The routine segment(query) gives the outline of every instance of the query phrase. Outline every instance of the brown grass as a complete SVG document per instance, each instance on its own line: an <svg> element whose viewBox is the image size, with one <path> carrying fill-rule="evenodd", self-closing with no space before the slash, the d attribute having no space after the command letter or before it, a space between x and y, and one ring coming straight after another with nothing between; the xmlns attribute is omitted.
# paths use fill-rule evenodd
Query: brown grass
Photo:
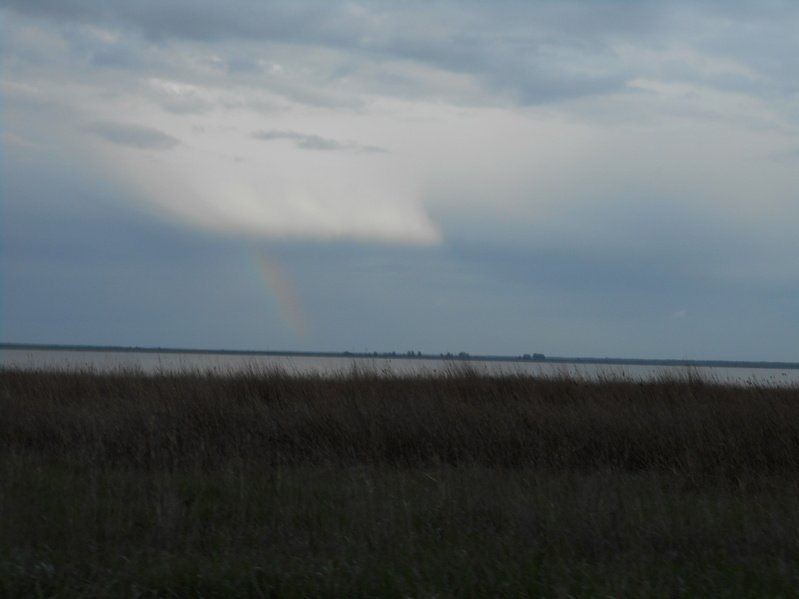
<svg viewBox="0 0 799 599"><path fill-rule="evenodd" d="M279 465L369 465L424 466L436 464L579 471L602 469L679 472L697 479L740 479L770 473L799 473L799 389L728 385L704 381L695 376L640 382L610 378L592 382L565 377L537 378L524 375L486 376L455 367L441 376L404 378L355 370L330 379L314 375L298 376L276 371L225 376L217 374L57 373L6 369L0 372L0 450L1 454L94 467L126 467L163 470L205 470L236 464L267 468Z"/></svg>
<svg viewBox="0 0 799 599"><path fill-rule="evenodd" d="M418 597L422 598L535 597L783 597L796 596L799 524L799 388L724 385L691 375L644 383L610 378L598 381L513 375L489 377L462 367L435 376L399 377L357 369L331 378L280 372L161 374L0 370L0 597Z"/></svg>

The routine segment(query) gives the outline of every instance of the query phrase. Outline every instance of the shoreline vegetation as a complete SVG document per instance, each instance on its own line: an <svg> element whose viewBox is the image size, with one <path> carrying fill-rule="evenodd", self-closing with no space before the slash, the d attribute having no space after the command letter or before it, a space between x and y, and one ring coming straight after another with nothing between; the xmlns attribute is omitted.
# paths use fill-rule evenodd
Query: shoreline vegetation
<svg viewBox="0 0 799 599"><path fill-rule="evenodd" d="M693 371L642 382L615 376L593 379L478 373L464 360L435 376L399 377L354 366L334 377L256 369L227 377L215 372L59 371L0 368L0 597L723 597L787 597L799 594L799 387L735 386L704 378Z"/></svg>
<svg viewBox="0 0 799 599"><path fill-rule="evenodd" d="M0 343L0 350L60 351L91 352L151 353L203 355L320 357L337 358L375 358L437 360L448 362L476 361L497 362L540 362L562 364L625 365L680 367L749 368L780 369L799 369L799 362L773 361L663 359L605 357L603 358L546 356L540 353L525 354L512 356L496 355L472 355L467 352L431 354L413 351L401 352L360 352L344 351L340 352L324 351L313 352L302 351L236 350L114 346L39 344L13 343Z"/></svg>

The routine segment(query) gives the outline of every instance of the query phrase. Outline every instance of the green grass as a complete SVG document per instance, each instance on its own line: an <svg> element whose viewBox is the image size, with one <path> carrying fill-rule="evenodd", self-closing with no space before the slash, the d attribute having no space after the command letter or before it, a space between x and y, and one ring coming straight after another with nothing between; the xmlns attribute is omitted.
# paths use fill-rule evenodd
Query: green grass
<svg viewBox="0 0 799 599"><path fill-rule="evenodd" d="M797 389L727 386L693 377L643 383L613 379L596 382L516 376L490 377L455 369L439 377L402 378L355 371L330 379L273 372L240 375L25 372L7 369L0 372L0 597L790 597L799 594L799 401Z"/></svg>

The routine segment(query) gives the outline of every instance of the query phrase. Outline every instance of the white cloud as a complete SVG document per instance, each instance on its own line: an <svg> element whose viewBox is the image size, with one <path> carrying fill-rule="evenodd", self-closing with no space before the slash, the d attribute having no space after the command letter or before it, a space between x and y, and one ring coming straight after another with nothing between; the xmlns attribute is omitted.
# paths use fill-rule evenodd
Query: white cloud
<svg viewBox="0 0 799 599"><path fill-rule="evenodd" d="M163 209L201 227L250 238L351 239L397 243L427 244L439 241L439 231L427 215L419 194L417 177L402 164L373 158L368 146L315 135L278 133L271 137L296 142L299 147L269 144L249 133L262 117L253 111L220 109L201 116L164 113L154 106L138 114L142 121L157 124L164 138L185 140L167 152L153 152L145 141L154 139L154 128L124 127L94 124L91 131L118 143L114 147L88 142L83 147L92 161L99 161L124 184ZM313 121L330 128L329 119L323 113ZM369 127L355 115L352 125L358 128ZM307 152L307 148L320 148L347 151Z"/></svg>
<svg viewBox="0 0 799 599"><path fill-rule="evenodd" d="M595 206L603 203L606 214L631 209L656 213L666 204L702 214L719 214L719 223L756 222L765 229L794 202L798 189L791 162L765 159L796 146L792 136L799 121L789 93L781 95L774 74L782 71L735 50L730 38L748 31L736 10L728 13L725 27L703 27L718 20L717 11L680 4L672 8L606 3L467 5L350 4L252 5L233 12L214 2L123 5L45 4L34 12L27 3L9 3L22 26L15 29L8 76L18 93L53 99L74 112L76 125L117 147L98 147L89 140L65 139L144 194L150 201L203 226L270 237L354 238L436 242L441 219L456 217L480 222L549 223L562 242L588 247L608 242L633 252L649 242L634 230L609 231L596 227ZM114 47L133 54L125 69L92 68L91 56ZM756 25L764 31L781 31L797 13L786 9L783 21L763 19ZM8 134L42 144L19 125ZM776 42L784 52L794 42L761 40L763 51ZM33 51L38 52L36 74L23 61ZM503 229L483 234L505 238Z"/></svg>
<svg viewBox="0 0 799 599"><path fill-rule="evenodd" d="M212 108L212 101L198 86L157 78L151 78L148 83L153 92L152 99L161 105L164 110L177 114L200 114Z"/></svg>

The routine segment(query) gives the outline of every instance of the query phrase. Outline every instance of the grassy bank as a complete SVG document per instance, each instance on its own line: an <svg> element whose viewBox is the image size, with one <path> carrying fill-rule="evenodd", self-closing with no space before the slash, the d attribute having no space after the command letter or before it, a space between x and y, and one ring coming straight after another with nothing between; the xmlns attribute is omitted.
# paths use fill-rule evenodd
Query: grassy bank
<svg viewBox="0 0 799 599"><path fill-rule="evenodd" d="M457 369L436 377L401 378L355 371L331 379L274 372L235 375L23 372L0 371L0 596L165 597L179 596L368 597L641 597L789 597L799 592L794 566L799 558L799 389L725 386L694 377L643 383L610 379L597 382L517 376L488 377Z"/></svg>

